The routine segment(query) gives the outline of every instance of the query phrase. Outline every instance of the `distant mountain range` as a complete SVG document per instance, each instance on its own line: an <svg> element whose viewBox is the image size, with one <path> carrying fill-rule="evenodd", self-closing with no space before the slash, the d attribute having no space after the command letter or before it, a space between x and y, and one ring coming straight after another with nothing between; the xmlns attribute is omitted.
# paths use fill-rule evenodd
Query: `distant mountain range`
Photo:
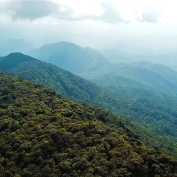
<svg viewBox="0 0 177 177"><path fill-rule="evenodd" d="M135 62L146 61L151 62L157 64L162 64L172 68L172 69L177 70L177 56L176 49L170 49L157 52L151 52L148 48L146 53L143 49L135 47L136 52L134 53L130 52L134 49L130 50L130 46L125 45L119 45L115 47L103 49L99 51L88 47L84 48L76 44L63 41L56 43L51 44L47 44L37 49L32 44L21 39L13 39L5 41L0 42L0 56L5 56L11 53L15 52L19 52L24 53L33 57L56 65L61 68L72 72L76 74L79 74L85 71L91 71L96 69L103 65L103 66L109 63L130 63Z"/></svg>
<svg viewBox="0 0 177 177"><path fill-rule="evenodd" d="M107 61L105 57L103 57L103 55L97 51L91 48L84 48L75 44L66 42L57 42L59 43L49 44L45 45L38 49L35 49L27 53L29 55L36 58L46 62L54 64L59 67L61 68L77 74L82 72L86 70L90 70L91 69L96 68L101 65L107 63Z"/></svg>
<svg viewBox="0 0 177 177"><path fill-rule="evenodd" d="M118 46L117 48L108 48L100 51L107 59L110 62L115 64L118 63L128 63L144 61L151 62L157 64L162 64L167 66L177 71L177 54L176 49L170 51L170 50L159 51L159 54L158 52L156 53L142 53L142 55L140 50L139 53L141 54L134 54L130 52L130 53L124 49L121 50ZM135 52L138 53L138 52L139 51Z"/></svg>
<svg viewBox="0 0 177 177"><path fill-rule="evenodd" d="M0 70L0 145L0 177L8 177L12 176L17 177L52 177L60 176L64 177L69 176L89 177L100 176L108 176L112 177L119 176L175 176L177 163L173 158L161 153L149 144L150 139L142 140L136 130L136 126L131 123L131 127L125 124L125 119L111 114L106 111L64 99L52 90L15 77L11 77ZM28 64L32 63L27 58Z"/></svg>
<svg viewBox="0 0 177 177"><path fill-rule="evenodd" d="M148 56L142 55L136 55L132 57L132 60L137 61L148 61L154 63L160 63L167 66L172 68L173 69L177 71L177 52L173 52L169 53L165 53L157 55L146 55Z"/></svg>
<svg viewBox="0 0 177 177"><path fill-rule="evenodd" d="M99 69L92 73L92 77L97 77L97 73L99 73L99 77L95 80L95 84L71 73L55 66L20 53L13 53L0 59L0 68L9 73L19 76L23 78L52 88L62 95L73 100L98 106L107 109L125 116L138 123L147 126L148 128L144 130L143 136L146 137L150 136L156 142L153 146L162 147L168 142L174 148L174 139L177 135L176 117L177 115L176 107L177 103L177 97L175 93L173 93L163 81L167 81L166 77L157 72L165 71L169 74L165 75L174 79L175 75L175 72L168 68L160 65L160 69L155 72L155 65L148 63L140 63L115 65L107 64L107 70L103 67L99 68L103 70L101 73ZM110 82L109 80L115 77L115 71L119 72L123 70L125 75L122 79L121 84L116 84L120 82ZM162 79L157 84L161 83L163 90L158 90L159 86L155 87L158 77ZM162 149L170 154L177 153L174 149ZM159 75L151 84L151 78L147 78L147 74L153 77ZM163 136L164 140L158 139L153 131ZM110 75L110 78L105 78L103 73ZM104 85L104 88L94 84ZM109 82L113 84L109 86ZM136 69L138 66L139 70ZM135 79L136 76L138 80Z"/></svg>
<svg viewBox="0 0 177 177"><path fill-rule="evenodd" d="M0 68L9 73L17 75L21 77L35 82L46 86L52 87L58 92L64 96L69 98L72 99L83 102L91 102L97 104L94 102L101 102L103 98L99 98L103 91L97 86L88 81L65 70L61 69L54 65L44 62L41 61L29 56L19 53L12 53L5 57L4 57L2 61L0 61Z"/></svg>
<svg viewBox="0 0 177 177"><path fill-rule="evenodd" d="M150 88L162 91L166 91L169 92L171 91L176 92L177 90L177 72L170 68L164 65L160 64L155 64L148 62L143 61L145 62L137 62L125 64L126 63L118 64L110 64L100 68L101 69L94 70L96 71L82 73L81 76L103 86L135 86L143 88Z"/></svg>
<svg viewBox="0 0 177 177"><path fill-rule="evenodd" d="M79 102L87 103L111 110L125 116L138 123L149 127L160 135L167 136L169 143L173 143L174 139L170 140L169 135L173 137L177 136L176 118L177 114L176 108L177 102L177 73L173 70L161 64L155 64L148 62L131 62L115 64L108 63L105 57L96 50L89 48L83 48L75 44L64 42L60 42L58 43L46 45L38 49L30 51L29 54L35 56L40 60L18 53L14 53L0 59L0 67L7 72L55 89L59 93L63 96ZM84 79L69 72L77 74L85 78ZM155 145L158 146L164 141L158 142L160 142ZM54 63L56 66L45 62ZM58 66L64 69L57 68Z"/></svg>
<svg viewBox="0 0 177 177"><path fill-rule="evenodd" d="M11 78L4 73L0 72L1 91L0 96L0 115L3 119L0 120L0 130L11 132L18 130L27 136L29 130L31 135L31 126L34 127L33 131L37 133L41 130L47 135L46 137L58 138L59 143L54 143L49 147L47 140L43 139L42 150L39 154L47 160L43 153L44 151L49 153L54 152L53 148L60 148L59 144L63 142L65 137L73 143L73 139L68 137L71 129L74 134L84 132L84 137L90 130L96 132L95 136L107 136L103 130L107 126L112 126L106 129L117 130L122 133L126 147L133 147L132 154L135 150L142 157L146 159L152 156L151 162L158 164L156 151L153 149L147 150L148 148L140 142L140 139L152 146L157 150L177 158L177 148L176 144L177 130L177 111L176 107L177 103L177 72L165 65L141 60L147 60L135 55L135 59L125 58L129 55L120 54L127 62L115 64L109 63L107 59L99 52L91 48L84 48L72 43L62 42L46 45L38 49L29 51L30 56L17 52L0 57L0 69L11 75L37 83L37 85L24 81L15 77ZM30 161L31 157L36 161L35 156L29 148L29 142L25 141L17 156L12 157L21 163L22 161L18 158L21 154L21 149L27 151L24 162ZM1 157L10 148L12 150L15 146L10 147L3 144L5 142L7 145L13 134L8 134L8 140L0 142L0 149ZM56 94L50 89L39 86L39 84L53 89L62 96L72 100L70 102ZM57 128L63 125L60 134L56 133L55 124ZM64 174L65 170L65 161L61 161L63 162L60 166ZM108 153L108 146L103 144L100 150L105 149ZM87 124L89 119L97 128ZM105 111L92 107L96 106L107 109ZM41 116L43 118L41 123L42 129L38 125L41 120ZM115 117L110 111L120 115ZM5 165L5 160L1 158L0 161ZM148 154L148 156L142 156L141 152ZM11 144L12 146L16 141L15 137ZM157 174L152 172L151 166L148 166L151 170L150 174ZM19 115L23 115L26 119L23 120ZM68 141L62 146L62 149L67 145ZM0 139L6 137L2 133ZM18 135L24 140L23 134ZM175 56L170 59L175 62ZM38 105L36 107L37 100L40 100ZM74 101L80 102L85 104L75 103ZM71 152L71 150L67 150L67 154ZM159 162L163 159L158 157ZM54 142L51 138L49 142ZM9 165L7 169L12 169ZM24 98L22 93L27 96ZM132 120L128 122L127 118ZM98 123L101 120L103 124ZM11 157L8 152L7 156ZM74 140L78 140L77 136ZM168 158L164 158L169 162ZM83 136L78 136L82 139ZM85 142L85 140L78 143ZM109 143L113 142L112 139ZM84 105L89 104L89 106Z"/></svg>

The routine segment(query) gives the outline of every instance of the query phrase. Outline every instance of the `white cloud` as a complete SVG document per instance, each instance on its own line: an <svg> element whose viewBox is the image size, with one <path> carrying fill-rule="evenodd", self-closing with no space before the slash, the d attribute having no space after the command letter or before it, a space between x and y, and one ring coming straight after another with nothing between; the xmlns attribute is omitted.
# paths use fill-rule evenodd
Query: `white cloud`
<svg viewBox="0 0 177 177"><path fill-rule="evenodd" d="M176 1L174 0L132 0L123 0L125 1L119 0L88 0L90 1L82 0L45 0L41 1L29 0L22 0L12 1L0 1L0 12L4 14L8 15L12 17L12 19L19 19L26 20L24 19L33 20L48 16L52 16L59 19L71 21L75 21L91 19L97 21L102 21L108 23L118 23L123 22L123 23L139 21L140 22L151 22L153 23L165 21L177 21Z"/></svg>
<svg viewBox="0 0 177 177"><path fill-rule="evenodd" d="M10 38L14 36L18 38L22 38L28 41L42 44L40 43L56 42L60 40L63 40L75 42L79 44L94 46L108 45L116 43L121 39L128 38L131 36L141 36L140 40L146 35L157 35L161 34L161 36L168 35L176 35L177 27L177 21L176 0L108 0L44 0L46 1L18 0L10 1L4 0L0 0L0 27L1 31L0 36L1 40L5 36Z"/></svg>
<svg viewBox="0 0 177 177"><path fill-rule="evenodd" d="M24 0L11 1L7 0L9 1L0 1L0 12L3 14L9 15L14 20L20 19L24 19L33 20L48 16L53 13L57 10L56 6L57 5L50 1L38 1L28 0L24 1Z"/></svg>

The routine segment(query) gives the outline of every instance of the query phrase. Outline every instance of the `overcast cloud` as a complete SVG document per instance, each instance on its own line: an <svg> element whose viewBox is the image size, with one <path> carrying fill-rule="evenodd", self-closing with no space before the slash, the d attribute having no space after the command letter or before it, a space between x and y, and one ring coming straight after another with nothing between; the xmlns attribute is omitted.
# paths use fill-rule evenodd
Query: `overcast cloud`
<svg viewBox="0 0 177 177"><path fill-rule="evenodd" d="M26 19L33 20L44 17L48 16L56 11L57 11L57 4L54 3L50 1L36 1L30 0L24 1L25 0L21 1L2 1L2 6L0 2L1 8L0 7L1 13L4 13L10 16L13 20L22 19L22 20Z"/></svg>
<svg viewBox="0 0 177 177"><path fill-rule="evenodd" d="M134 4L131 6L123 4L119 1L112 1L114 2L108 1L87 1L89 2L76 0L74 1L50 0L41 1L27 0L14 1L0 1L1 9L0 7L0 12L10 16L13 20L22 19L34 20L48 16L53 16L51 17L64 20L75 21L93 19L91 20L102 21L108 23L119 23L121 22L126 23L134 21L145 22L157 22L162 17L155 11L150 10L141 11L144 9L138 9L134 8Z"/></svg>
<svg viewBox="0 0 177 177"><path fill-rule="evenodd" d="M134 39L145 42L152 46L153 41L164 47L164 43L168 45L170 43L171 45L177 41L177 14L176 7L177 3L176 0L118 0L10 0L0 0L0 29L1 27L0 39L20 38L39 45L50 42L56 42L62 40L74 42L84 46L99 47L113 46L124 41L132 41L128 43L133 43ZM158 38L158 42L154 41Z"/></svg>

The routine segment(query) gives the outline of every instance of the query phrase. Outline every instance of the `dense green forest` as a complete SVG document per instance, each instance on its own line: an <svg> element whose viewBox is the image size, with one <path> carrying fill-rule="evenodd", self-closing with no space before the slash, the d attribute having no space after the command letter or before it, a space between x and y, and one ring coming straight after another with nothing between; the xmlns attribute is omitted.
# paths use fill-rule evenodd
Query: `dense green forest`
<svg viewBox="0 0 177 177"><path fill-rule="evenodd" d="M11 77L0 71L0 132L0 176L5 177L55 177L59 176L64 177L68 176L83 177L92 177L138 176L175 176L177 162L170 158L160 153L152 147L145 145L149 141L143 142L137 133L135 128L131 128L125 123L126 119L109 113L106 111L96 108L73 102L63 98L52 90L20 79L16 77Z"/></svg>
<svg viewBox="0 0 177 177"><path fill-rule="evenodd" d="M73 100L85 103L89 103L101 107L116 111L118 104L117 99L107 90L101 88L97 86L89 81L57 67L51 64L47 63L41 61L20 53L12 53L5 57L0 62L0 68L7 72L12 74L17 75L23 78L52 88L63 96Z"/></svg>
<svg viewBox="0 0 177 177"><path fill-rule="evenodd" d="M147 87L142 88L133 86L130 87L126 86L112 86L105 89L95 85L88 81L67 71L61 69L53 65L40 61L28 56L19 53L15 53L4 57L0 63L0 68L4 69L5 71L10 73L46 86L51 87L57 92L63 96L73 100L98 106L117 113L130 119L139 124L138 130L142 138L146 139L150 139L150 143L156 148L163 152L174 157L177 157L177 148L176 139L177 133L176 118L177 112L176 108L177 102L177 97L166 93L158 92L154 89Z"/></svg>
<svg viewBox="0 0 177 177"><path fill-rule="evenodd" d="M90 80L98 85L103 87L107 89L116 97L122 100L122 106L121 113L132 119L132 120L140 122L141 124L145 124L152 128L157 132L162 135L168 135L176 137L177 129L176 125L177 117L177 111L176 107L177 103L177 84L176 80L177 76L177 72L163 65L159 64L154 64L147 62L136 62L138 63L124 64L120 64L104 67L106 68L102 67L94 72L87 75L86 78L90 78Z"/></svg>

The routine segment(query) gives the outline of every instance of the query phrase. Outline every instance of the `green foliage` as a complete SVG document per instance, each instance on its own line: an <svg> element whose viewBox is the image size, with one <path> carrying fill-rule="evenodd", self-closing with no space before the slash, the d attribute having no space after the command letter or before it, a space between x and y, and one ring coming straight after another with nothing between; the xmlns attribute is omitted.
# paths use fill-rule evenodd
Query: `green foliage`
<svg viewBox="0 0 177 177"><path fill-rule="evenodd" d="M0 63L0 68L14 75L17 75L23 78L37 83L43 85L50 87L51 87L56 91L64 96L73 100L79 101L82 102L89 102L89 103L101 105L105 95L105 99L110 100L109 96L106 96L106 95L103 90L98 87L90 82L82 78L71 73L61 69L55 66L24 55L19 53L15 53L9 55L3 59ZM17 80L14 84L18 84Z"/></svg>
<svg viewBox="0 0 177 177"><path fill-rule="evenodd" d="M73 102L60 97L60 96L50 89L42 87L20 79L12 78L1 72L0 73L0 132L0 176L5 177L9 176L22 177L44 177L67 176L91 177L94 176L140 176L171 175L175 176L177 162L170 158L158 152L150 146L146 146L144 142L139 138L134 129L125 124L126 119L113 115L103 110ZM1 100L6 96L5 102Z"/></svg>
<svg viewBox="0 0 177 177"><path fill-rule="evenodd" d="M63 96L79 102L87 103L101 107L125 116L138 124L137 132L144 140L149 139L148 143L160 151L177 158L177 145L176 141L177 131L176 120L177 112L176 108L177 102L177 96L175 92L175 87L176 83L174 78L176 77L175 72L170 70L166 67L158 66L156 71L153 65L140 63L132 65L121 64L117 65L107 65L98 70L89 73L91 76L96 75L103 85L113 84L109 87L101 88L81 78L54 66L18 53L16 54L11 54L3 59L0 63L0 67L5 66L6 71L43 85L51 87ZM70 110L70 105L67 101L63 101L59 99L55 99L56 111L53 116L52 109L46 106L45 102L41 102L40 106L36 105L35 100L29 104L30 106L25 106L18 112L16 111L12 113L16 118L20 116L30 115L31 118L34 116L39 123L44 115L51 116L53 122L64 117L68 117L77 119L81 116L86 117L82 106L74 107L75 113ZM24 103L22 99L16 99L15 95L11 96L7 95L9 88L2 88L2 96L0 103L2 107L6 107L8 105L8 110L4 109L0 110L0 114L8 113L8 118L11 118L12 110L16 108L9 104L16 100L16 105L20 106ZM98 115L98 119L104 122L108 122L107 118L108 112L99 110L97 113ZM21 85L21 82L17 77L13 78L14 84L9 85L10 88L16 87ZM12 124L11 122L7 123L3 122L1 128L3 129ZM35 94L40 94L41 89L45 92L46 88L35 89ZM133 125L126 122L119 127L119 132L125 125L131 126ZM77 130L79 128L70 124L68 128ZM18 129L18 123L13 123L13 128ZM25 129L28 125L25 123L21 125ZM94 119L95 115L89 114L90 118ZM34 125L35 121L31 119L30 124ZM62 103L65 107L65 109L60 108ZM103 74L108 72L108 77ZM158 91L159 87L161 87L161 91ZM162 74L165 70L166 75ZM115 74L115 78L111 75ZM169 92L165 92L170 88ZM133 135L130 131L129 135ZM29 102L26 97L26 102ZM35 109L30 109L32 106ZM50 93L49 88L48 91Z"/></svg>

